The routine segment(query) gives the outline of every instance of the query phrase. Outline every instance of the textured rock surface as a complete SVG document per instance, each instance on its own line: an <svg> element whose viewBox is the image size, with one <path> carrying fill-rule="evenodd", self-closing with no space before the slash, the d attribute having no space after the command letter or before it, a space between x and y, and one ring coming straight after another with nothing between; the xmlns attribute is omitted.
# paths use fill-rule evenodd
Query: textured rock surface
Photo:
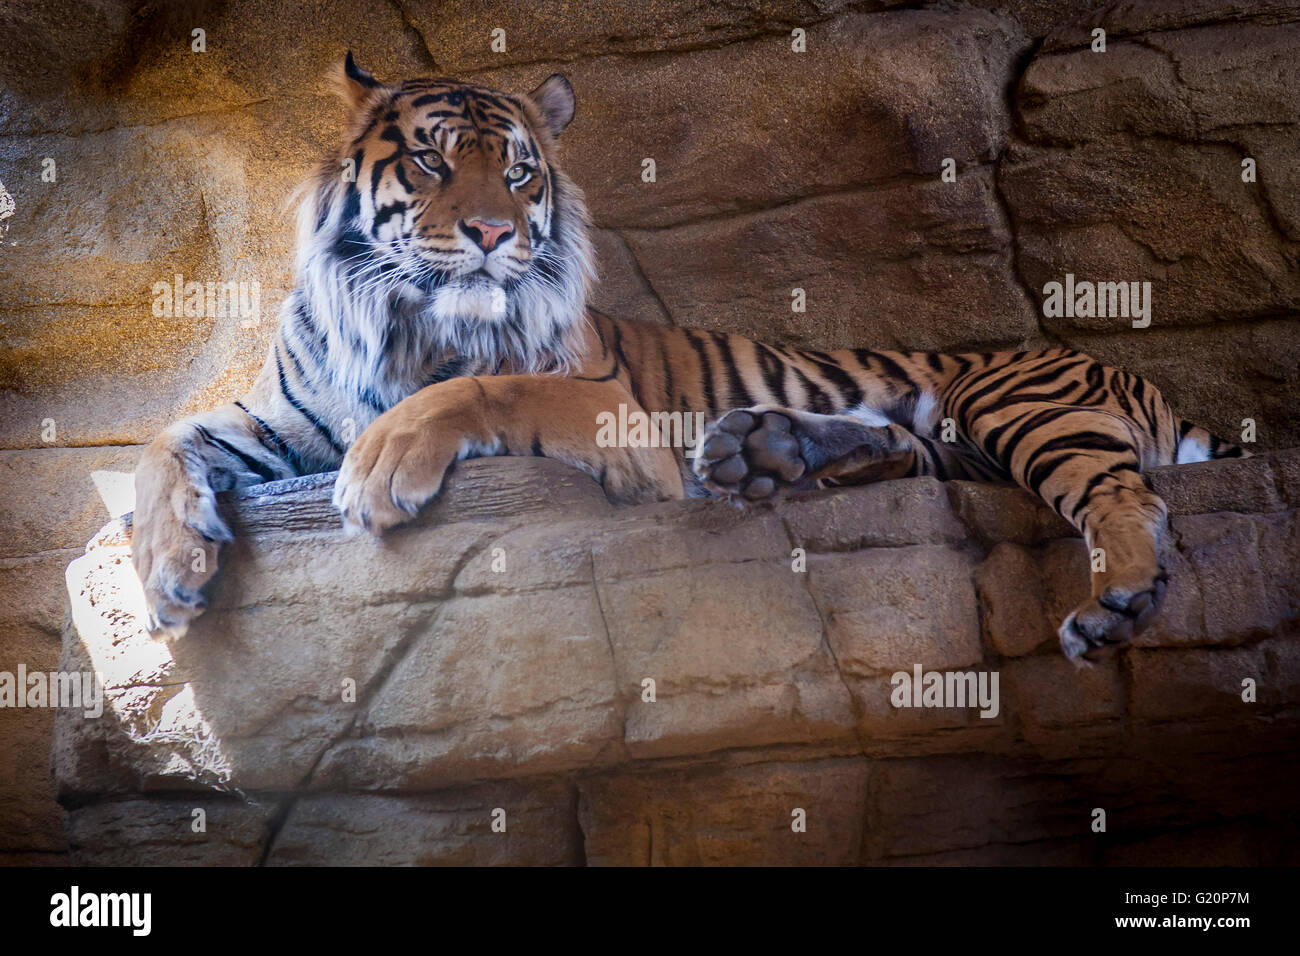
<svg viewBox="0 0 1300 956"><path fill-rule="evenodd" d="M565 163L591 198L602 277L595 304L612 314L752 333L792 344L961 349L1068 344L1151 378L1183 413L1231 438L1252 418L1263 449L1300 446L1300 286L1300 169L1294 150L1300 113L1297 0L975 0L967 5L883 0L598 1L584 4L440 3L418 0L365 5L267 0L165 4L96 0L74 4L9 3L0 8L0 459L0 670L53 668L62 620L62 570L115 507L141 444L171 420L236 396L257 373L292 275L288 193L336 137L340 116L323 74L349 47L381 77L452 73L521 90L562 69L576 86L579 115L562 140ZM1079 561L1054 517L1009 493L953 487L900 490L894 512L855 495L785 509L785 528L828 554L885 546L945 550L969 537L988 557L974 571L980 614L1010 614L996 651L1016 656L1050 641L1049 619L1073 598L1011 585L1043 567L1054 580ZM828 690L821 656L785 636L772 659L682 656L676 680L698 663L722 678L804 662L798 701L758 684L717 710L715 733L816 734L861 700L868 674L848 677L843 696ZM65 859L67 841L43 761L52 723L48 711L0 711L0 860ZM1153 282L1152 326L1043 316L1042 285L1069 272L1081 278ZM467 565L463 616L519 614L531 586L570 580L561 545L521 527L510 545L538 557L507 589L488 568ZM258 282L260 321L153 316L151 286L179 274L190 280ZM711 700L711 684L694 680L671 706L630 718L627 752L668 754L691 744L674 708ZM1189 513L1257 512L1275 488L1201 487ZM574 528L570 538L612 582L647 556ZM1232 584L1209 543L1184 558L1192 571L1241 603L1260 597L1245 578ZM1224 548L1285 547L1290 527L1265 520L1223 525ZM638 525L627 538L657 549L662 587L684 584L672 537ZM298 763L333 726L329 712L257 713L303 733ZM1165 623L1192 644L1216 613L1190 597ZM628 650L613 672L622 681L653 640L620 620ZM437 624L408 637L430 668L444 649ZM768 567L728 584L744 596L774 585ZM751 528L726 539L739 555L765 549ZM413 750L413 766L431 762L443 744L430 735ZM791 627L808 614L812 593L782 606ZM634 606L641 584L609 584L610 598ZM568 715L581 723L602 706L594 696ZM910 620L898 633L918 642L931 624ZM850 617L836 631L853 653L856 624ZM1091 52L1091 29L1107 30L1107 52ZM792 288L807 292L807 313L791 312ZM957 162L956 183L939 180L943 158ZM807 30L807 52L791 51L792 29ZM1256 160L1257 182L1242 182L1242 159ZM517 758L461 752L446 762ZM1233 846L1253 847L1251 831L1231 830ZM641 180L643 159L656 160L656 182ZM506 52L490 49L494 29L506 31ZM206 52L193 50L193 30L205 30ZM935 552L912 551L922 572ZM598 750L605 731L583 724ZM1005 601L990 607L1001 572ZM970 641L944 634L949 652Z"/></svg>
<svg viewBox="0 0 1300 956"><path fill-rule="evenodd" d="M1087 589L1084 545L1067 527L1026 520L1041 532L988 543L1039 506L1017 489L912 479L803 497L747 515L716 501L612 509L589 478L550 460L500 459L461 463L440 502L412 526L382 541L342 535L328 505L329 476L228 499L225 506L243 535L227 556L212 607L183 641L164 645L145 635L123 524L109 525L67 570L71 606L60 669L96 672L106 688L103 718L60 709L54 758L59 797L70 809L72 856L80 862L345 863L775 863L1084 861L1141 860L1143 843L1203 855L1203 826L1283 818L1300 792L1294 740L1300 695L1300 452L1156 471L1152 479L1176 515L1168 551L1170 597L1165 613L1131 650L1079 671L1059 655L1053 628ZM914 669L998 673L998 712L986 718L970 707L896 708L891 675ZM188 820L198 806L222 822L209 843L194 838ZM1269 774L1269 789L1224 766L1235 760ZM1249 858L1275 861L1300 850L1283 840ZM1094 806L1109 811L1107 834L1089 833ZM1243 679L1256 682L1257 701L1242 701ZM790 827L802 809L807 830Z"/></svg>

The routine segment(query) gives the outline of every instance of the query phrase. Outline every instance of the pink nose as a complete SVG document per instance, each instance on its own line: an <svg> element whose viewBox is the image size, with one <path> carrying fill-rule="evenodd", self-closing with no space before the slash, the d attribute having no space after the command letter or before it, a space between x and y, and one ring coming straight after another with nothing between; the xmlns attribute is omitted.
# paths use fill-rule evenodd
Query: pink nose
<svg viewBox="0 0 1300 956"><path fill-rule="evenodd" d="M509 238L515 232L510 224L477 219L462 220L460 224L462 231L486 253L490 252L502 241Z"/></svg>

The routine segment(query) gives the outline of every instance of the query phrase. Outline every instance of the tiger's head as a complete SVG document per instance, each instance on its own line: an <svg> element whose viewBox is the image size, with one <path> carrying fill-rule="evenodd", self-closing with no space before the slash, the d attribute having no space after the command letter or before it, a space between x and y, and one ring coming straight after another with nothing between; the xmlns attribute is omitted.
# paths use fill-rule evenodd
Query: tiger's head
<svg viewBox="0 0 1300 956"><path fill-rule="evenodd" d="M584 319L586 294L594 271L583 195L556 166L555 139L575 115L575 97L567 79L556 73L527 95L515 95L448 79L414 80L387 86L356 65L350 52L337 75L337 86L350 111L349 127L338 153L322 164L309 187L300 222L299 266L310 297L322 308L346 311L342 324L375 348L453 352L466 361L533 371L564 366L573 360L574 332Z"/></svg>

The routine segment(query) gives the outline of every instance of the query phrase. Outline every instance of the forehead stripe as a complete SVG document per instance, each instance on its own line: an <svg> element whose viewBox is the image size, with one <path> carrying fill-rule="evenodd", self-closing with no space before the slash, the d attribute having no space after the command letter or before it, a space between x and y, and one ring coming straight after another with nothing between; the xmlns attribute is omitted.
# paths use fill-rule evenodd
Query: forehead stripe
<svg viewBox="0 0 1300 956"><path fill-rule="evenodd" d="M411 107L418 108L446 101L455 105L461 105L463 101L463 97L459 92L448 91L443 93L422 95L418 97L411 102Z"/></svg>

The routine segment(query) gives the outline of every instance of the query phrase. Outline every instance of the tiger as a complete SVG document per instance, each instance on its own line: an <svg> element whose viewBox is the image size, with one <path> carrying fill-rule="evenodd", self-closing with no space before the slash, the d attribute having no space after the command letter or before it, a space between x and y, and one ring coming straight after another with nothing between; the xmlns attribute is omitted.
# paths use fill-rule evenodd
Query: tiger
<svg viewBox="0 0 1300 956"><path fill-rule="evenodd" d="M1091 596L1061 621L1058 640L1066 657L1082 665L1122 645L1151 624L1166 597L1167 577L1161 556L1168 509L1142 477L1153 466L1243 456L1244 450L1179 417L1152 383L1065 347L955 354L858 348L826 351L761 343L739 335L608 317L587 304L595 279L590 219L582 192L559 167L556 142L576 113L576 94L563 74L553 74L525 96L443 77L382 84L348 54L332 75L348 116L339 148L322 161L297 196L296 287L285 299L265 364L243 398L168 426L141 454L131 557L145 592L149 629L175 640L203 612L221 546L232 537L215 495L259 483L337 470L332 500L349 532L380 535L410 520L438 494L453 463L477 456L545 456L590 474L616 504L715 495L749 509L793 491L919 476L1019 484L1069 522L1106 560L1091 572ZM703 414L704 429L689 450L656 442L598 442L596 422L622 405L632 412Z"/></svg>

